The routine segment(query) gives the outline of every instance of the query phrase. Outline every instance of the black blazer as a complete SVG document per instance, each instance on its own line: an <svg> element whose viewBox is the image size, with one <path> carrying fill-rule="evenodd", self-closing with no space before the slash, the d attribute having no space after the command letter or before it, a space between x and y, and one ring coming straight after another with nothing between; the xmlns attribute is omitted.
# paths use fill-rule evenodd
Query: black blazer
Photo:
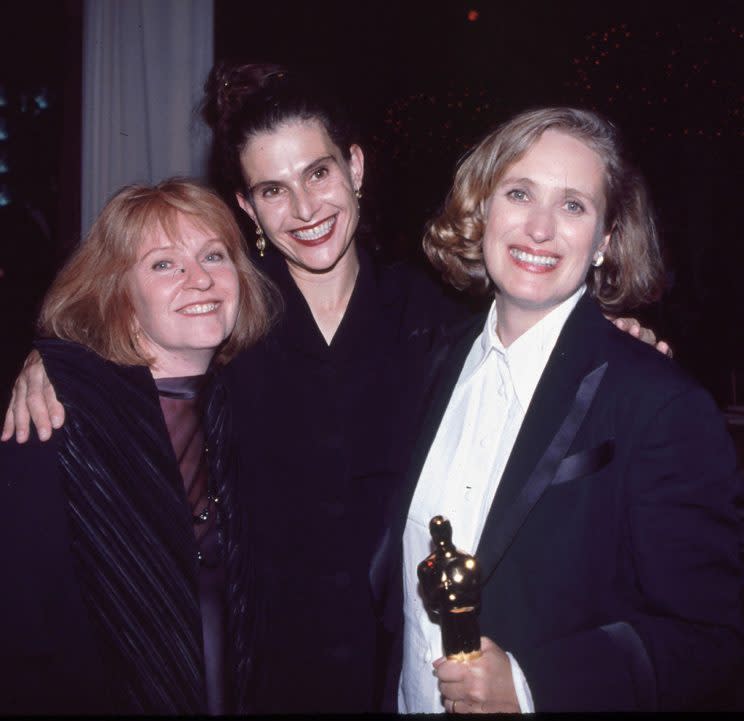
<svg viewBox="0 0 744 721"><path fill-rule="evenodd" d="M734 504L742 486L730 437L712 399L668 359L621 332L603 317L594 301L585 295L567 320L536 389L494 499L476 553L482 565L484 579L480 619L482 633L513 654L525 673L538 711L591 710L641 710L727 707L726 691L744 657L744 629L740 596L743 576L739 553L740 527ZM391 706L400 666L400 633L402 629L401 537L414 488L470 347L483 327L482 317L458 339L452 338L442 349L436 387L414 456L403 497L397 500L388 534L371 567L373 587L385 597L385 622L396 641L387 701Z"/></svg>

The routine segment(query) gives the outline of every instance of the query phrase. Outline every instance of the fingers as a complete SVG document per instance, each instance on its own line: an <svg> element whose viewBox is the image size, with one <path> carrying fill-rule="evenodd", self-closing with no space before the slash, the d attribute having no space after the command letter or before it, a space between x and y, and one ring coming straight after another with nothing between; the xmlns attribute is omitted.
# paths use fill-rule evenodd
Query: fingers
<svg viewBox="0 0 744 721"><path fill-rule="evenodd" d="M40 440L45 441L51 437L52 428L57 426L53 426L49 405L50 401L56 406L60 406L53 391L49 385L42 382L41 384L29 384L26 396L21 398L19 402L15 404L14 409L16 421L16 439L23 433L25 441L30 431L30 423L29 419L33 422ZM56 413L59 420L59 408Z"/></svg>
<svg viewBox="0 0 744 721"><path fill-rule="evenodd" d="M643 327L639 325L639 331L633 335L638 338L642 341L650 345L655 345L657 340L655 333L651 329Z"/></svg>
<svg viewBox="0 0 744 721"><path fill-rule="evenodd" d="M10 402L5 414L2 432L0 440L5 441L9 440L12 436L15 428L14 422L14 418L12 410L15 398L15 386L11 396Z"/></svg>
<svg viewBox="0 0 744 721"><path fill-rule="evenodd" d="M43 394L45 403L49 413L51 424L54 429L60 428L64 423L65 414L63 405L58 401L54 388L45 374L44 379Z"/></svg>
<svg viewBox="0 0 744 721"><path fill-rule="evenodd" d="M642 326L638 320L634 318L618 318L614 319L610 318L617 328L642 341L650 345L654 345L659 351L669 355L667 351L669 348L667 344L662 342L657 343L657 339L656 335L652 329ZM659 347L663 343L663 349Z"/></svg>
<svg viewBox="0 0 744 721"><path fill-rule="evenodd" d="M481 637L481 655L478 659L461 662L438 659L434 664L439 687L445 707L451 713L519 712L519 703L515 690L510 661L506 653L496 644L486 637Z"/></svg>
<svg viewBox="0 0 744 721"><path fill-rule="evenodd" d="M472 702L465 699L457 699L453 700L445 699L444 704L446 713L459 714L488 713L485 704L478 702Z"/></svg>
<svg viewBox="0 0 744 721"><path fill-rule="evenodd" d="M673 356L673 351L669 344L664 341L659 341L656 345L656 350L662 353L671 359Z"/></svg>
<svg viewBox="0 0 744 721"><path fill-rule="evenodd" d="M29 358L24 368L23 374L28 378L28 390L25 398L21 398L21 403L25 400L27 408L22 409L29 414L36 428L39 438L44 442L51 437L52 428L59 428L64 418L64 412L49 381L40 358L37 353L38 362Z"/></svg>
<svg viewBox="0 0 744 721"><path fill-rule="evenodd" d="M650 332L647 328L643 328L639 322L634 318L616 318L612 321L615 325L615 327L631 335L635 338L642 338L643 333Z"/></svg>
<svg viewBox="0 0 744 721"><path fill-rule="evenodd" d="M39 354L34 350L27 358L21 372L14 385L10 405L4 419L2 439L7 441L15 431L16 441L22 444L29 439L31 421L35 425L39 437L43 442L51 437L52 428L59 428L64 422L64 409L59 402L46 374Z"/></svg>
<svg viewBox="0 0 744 721"><path fill-rule="evenodd" d="M26 401L27 392L28 392L27 384L23 376L19 376L14 385L11 402L6 419L5 426L9 427L11 431L15 430L15 435L17 443L23 443L28 440L30 428L30 418ZM8 414L12 416L9 424Z"/></svg>
<svg viewBox="0 0 744 721"><path fill-rule="evenodd" d="M455 661L449 661L443 658L441 663L434 662L435 669L437 678L442 682L448 683L461 682L466 679L468 671L468 664Z"/></svg>

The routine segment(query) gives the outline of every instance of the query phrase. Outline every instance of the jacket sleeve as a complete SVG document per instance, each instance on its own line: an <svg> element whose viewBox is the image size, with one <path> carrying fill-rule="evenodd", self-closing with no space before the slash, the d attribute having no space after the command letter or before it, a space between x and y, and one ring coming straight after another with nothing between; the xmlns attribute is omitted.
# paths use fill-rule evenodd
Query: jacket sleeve
<svg viewBox="0 0 744 721"><path fill-rule="evenodd" d="M625 519L618 560L619 573L633 581L627 595L636 599L626 617L552 641L518 659L530 685L537 710L669 710L726 707L727 691L741 672L744 655L744 626L742 618L742 585L744 577L740 553L741 526L735 505L743 490L733 447L722 417L711 398L702 390L694 387L672 397L639 431L621 488Z"/></svg>
<svg viewBox="0 0 744 721"><path fill-rule="evenodd" d="M100 685L93 664L87 664L93 653L93 641L76 581L71 552L66 507L57 459L57 432L51 441L43 444L35 438L21 445L12 441L0 444L0 506L4 511L0 526L0 577L3 581L0 602L0 714L19 713L67 713L92 711L96 685Z"/></svg>

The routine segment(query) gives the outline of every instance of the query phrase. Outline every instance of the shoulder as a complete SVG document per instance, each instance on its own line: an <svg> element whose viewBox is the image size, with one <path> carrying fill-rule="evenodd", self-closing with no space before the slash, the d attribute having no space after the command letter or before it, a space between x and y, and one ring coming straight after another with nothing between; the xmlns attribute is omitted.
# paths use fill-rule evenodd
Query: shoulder
<svg viewBox="0 0 744 721"><path fill-rule="evenodd" d="M106 399L107 404L123 402L128 405L136 404L138 398L157 398L155 386L149 369L145 366L122 366L105 359L83 345L61 339L39 339L33 344L41 356L48 376L61 402L66 405L70 403L83 406L93 399Z"/></svg>
<svg viewBox="0 0 744 721"><path fill-rule="evenodd" d="M559 339L557 350L564 356L596 365L606 363L606 380L631 392L654 396L672 394L700 387L696 381L673 360L658 351L652 346L637 339L615 327L613 323L605 318L595 300L585 295L579 302L567 321Z"/></svg>
<svg viewBox="0 0 744 721"><path fill-rule="evenodd" d="M38 492L38 486L57 473L57 456L60 440L60 431L54 431L51 439L45 442L40 441L32 425L31 438L23 444L18 443L13 439L0 443L0 487L4 496L13 495L26 491L30 491L34 494Z"/></svg>
<svg viewBox="0 0 744 721"><path fill-rule="evenodd" d="M410 325L423 328L451 327L472 316L478 307L478 302L444 284L432 269L426 266L408 261L399 261L391 264L376 264L376 275L382 301L386 305L398 308L404 313Z"/></svg>
<svg viewBox="0 0 744 721"><path fill-rule="evenodd" d="M598 346L594 365L607 364L600 387L598 400L603 412L612 411L617 422L642 434L681 434L688 435L696 433L726 437L724 418L713 398L705 388L674 360L657 351L654 347L641 341L618 329L603 317L597 323L587 328L587 335L582 339L585 344Z"/></svg>
<svg viewBox="0 0 744 721"><path fill-rule="evenodd" d="M635 387L639 393L670 396L685 392L697 391L704 395L705 391L693 377L674 360L659 352L654 347L631 336L627 333L618 329L609 320L604 320L607 340L607 354L612 374Z"/></svg>

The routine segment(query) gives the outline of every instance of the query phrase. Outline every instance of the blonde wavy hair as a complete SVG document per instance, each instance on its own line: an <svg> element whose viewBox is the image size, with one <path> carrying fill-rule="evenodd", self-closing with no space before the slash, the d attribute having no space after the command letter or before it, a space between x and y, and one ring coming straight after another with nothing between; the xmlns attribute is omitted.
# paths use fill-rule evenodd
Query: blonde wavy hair
<svg viewBox="0 0 744 721"><path fill-rule="evenodd" d="M547 107L521 113L498 127L473 148L460 163L440 214L428 223L423 241L424 250L429 260L454 288L484 295L496 289L484 265L482 242L486 221L487 202L509 167L521 158L549 128L575 137L597 153L605 164L605 208L604 233L610 232L610 240L601 267L590 269L587 279L588 290L606 312L615 313L655 301L661 293L663 285L663 270L655 222L644 181L624 157L617 131L611 123L594 112L566 107Z"/></svg>
<svg viewBox="0 0 744 721"><path fill-rule="evenodd" d="M152 365L153 359L145 357L138 348L132 331L134 311L123 276L134 264L143 239L155 228L162 228L173 242L178 242L179 219L184 216L199 229L212 233L222 241L238 271L239 293L238 313L234 330L219 350L215 360L223 364L265 334L273 320L279 297L271 284L253 265L246 256L243 237L230 210L215 193L187 179L173 178L154 186L130 185L119 190L108 202L84 239L57 276L43 302L37 328L44 335L73 341L86 346L104 358L122 365Z"/></svg>

